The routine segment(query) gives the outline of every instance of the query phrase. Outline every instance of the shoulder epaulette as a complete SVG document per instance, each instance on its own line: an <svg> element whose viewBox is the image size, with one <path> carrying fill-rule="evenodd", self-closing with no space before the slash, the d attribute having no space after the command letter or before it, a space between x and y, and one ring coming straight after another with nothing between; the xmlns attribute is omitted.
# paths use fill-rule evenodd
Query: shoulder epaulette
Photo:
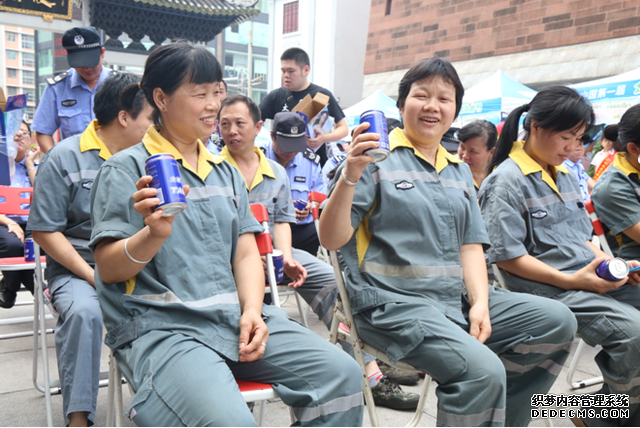
<svg viewBox="0 0 640 428"><path fill-rule="evenodd" d="M262 150L263 154L267 155L266 154L266 147L264 146L259 146L259 149Z"/></svg>
<svg viewBox="0 0 640 428"><path fill-rule="evenodd" d="M53 77L50 77L46 79L47 83L50 85L54 85L65 79L70 74L68 73L70 72L66 71L62 73Z"/></svg>
<svg viewBox="0 0 640 428"><path fill-rule="evenodd" d="M311 149L307 148L303 153L303 156L316 164L319 164L320 160L320 157L314 153Z"/></svg>

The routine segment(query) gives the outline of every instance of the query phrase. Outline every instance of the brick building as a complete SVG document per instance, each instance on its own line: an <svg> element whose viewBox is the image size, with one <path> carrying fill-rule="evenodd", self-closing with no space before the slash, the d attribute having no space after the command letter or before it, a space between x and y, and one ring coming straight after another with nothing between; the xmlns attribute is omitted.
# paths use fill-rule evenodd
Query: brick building
<svg viewBox="0 0 640 428"><path fill-rule="evenodd" d="M367 96L376 89L381 89L388 95L397 96L397 84L406 70L419 59L432 56L445 57L454 63L467 88L501 68L511 77L536 89L551 83L573 83L618 74L640 67L640 0L372 0L364 71L365 77L363 96Z"/></svg>

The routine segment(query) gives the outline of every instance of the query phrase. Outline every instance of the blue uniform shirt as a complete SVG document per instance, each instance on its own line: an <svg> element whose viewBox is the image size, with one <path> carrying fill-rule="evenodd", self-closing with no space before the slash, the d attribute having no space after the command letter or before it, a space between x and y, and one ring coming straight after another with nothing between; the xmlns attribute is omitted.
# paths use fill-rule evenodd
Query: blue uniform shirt
<svg viewBox="0 0 640 428"><path fill-rule="evenodd" d="M104 80L112 73L111 69L103 67L98 83L92 91L77 72L73 68L67 71L66 77L52 84L47 85L39 104L31 127L40 134L53 135L57 129L60 129L62 140L82 133L95 117L93 109L95 93Z"/></svg>
<svg viewBox="0 0 640 428"><path fill-rule="evenodd" d="M580 161L576 163L572 162L569 158L563 162L562 166L563 165L577 178L580 188L583 201L587 201L590 197L588 189L588 181L590 177L585 173L584 167Z"/></svg>
<svg viewBox="0 0 640 428"><path fill-rule="evenodd" d="M315 161L318 157L312 152L314 160L310 159L310 155L305 156L302 151L293 158L285 168L291 187L291 193L293 201L300 199L304 201L308 201L308 196L311 191L316 191L322 193L326 193L326 187L322 179L320 163ZM267 158L279 162L272 147L272 142L268 142L265 148L265 154ZM313 222L313 218L311 214L304 220L297 222L298 225L307 224Z"/></svg>

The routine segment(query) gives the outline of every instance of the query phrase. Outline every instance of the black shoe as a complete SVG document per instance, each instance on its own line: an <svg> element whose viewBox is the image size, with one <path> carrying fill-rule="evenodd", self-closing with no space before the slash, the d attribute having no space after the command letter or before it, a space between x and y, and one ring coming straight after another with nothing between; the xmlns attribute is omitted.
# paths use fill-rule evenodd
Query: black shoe
<svg viewBox="0 0 640 428"><path fill-rule="evenodd" d="M383 376L375 387L372 388L373 399L376 406L386 407L397 410L414 410L418 407L419 394L404 392L396 382L394 382L385 376Z"/></svg>
<svg viewBox="0 0 640 428"><path fill-rule="evenodd" d="M17 293L7 289L5 285L4 278L0 282L0 307L7 309L9 309L13 307L15 303L17 297Z"/></svg>
<svg viewBox="0 0 640 428"><path fill-rule="evenodd" d="M412 372L401 370L391 366L380 360L376 359L376 362L384 376L386 376L393 381L401 385L416 385L419 381L419 374L416 372Z"/></svg>

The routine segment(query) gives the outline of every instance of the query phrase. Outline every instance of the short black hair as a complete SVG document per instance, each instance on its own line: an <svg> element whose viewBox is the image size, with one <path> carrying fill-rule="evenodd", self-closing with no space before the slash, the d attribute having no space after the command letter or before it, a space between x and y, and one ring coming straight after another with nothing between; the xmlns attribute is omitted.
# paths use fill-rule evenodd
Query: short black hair
<svg viewBox="0 0 640 428"><path fill-rule="evenodd" d="M414 64L405 74L400 82L399 87L397 103L397 107L400 109L404 108L404 104L413 84L418 81L438 77L442 78L444 81L453 85L455 89L456 106L455 117L457 117L461 109L464 92L464 87L454 67L448 60L435 57L423 59Z"/></svg>
<svg viewBox="0 0 640 428"><path fill-rule="evenodd" d="M131 85L136 85L140 81L140 77L131 73L124 73L118 72L105 80L99 87L95 96L94 108L93 110L99 126L106 126L112 123L117 117L121 110L125 110L129 111L133 105L131 104L129 109L124 108L120 101L120 96L124 89Z"/></svg>
<svg viewBox="0 0 640 428"><path fill-rule="evenodd" d="M486 120L476 120L464 126L457 131L457 137L460 142L463 143L470 139L479 137L483 138L487 150L493 149L496 145L498 135L497 130L494 124Z"/></svg>
<svg viewBox="0 0 640 428"><path fill-rule="evenodd" d="M23 119L22 122L24 124L27 126L29 134L30 136L32 133L31 128L29 124L26 120Z"/></svg>
<svg viewBox="0 0 640 428"><path fill-rule="evenodd" d="M222 110L226 107L238 103L244 103L247 107L254 125L258 123L261 119L261 112L257 104L250 98L244 95L238 94L233 95L229 96L224 100L222 102L217 116L218 120L220 119Z"/></svg>
<svg viewBox="0 0 640 428"><path fill-rule="evenodd" d="M306 66L310 66L310 60L308 54L302 49L294 47L295 48L290 48L284 51L280 59L281 61L290 60L294 60L297 65L302 69Z"/></svg>
<svg viewBox="0 0 640 428"><path fill-rule="evenodd" d="M532 122L536 120L537 126L553 133L579 129L584 125L585 133L589 131L595 122L595 115L591 104L573 89L565 86L557 85L544 88L538 92L530 102L513 110L506 119L494 156L488 167L490 172L508 158L514 142L518 139L521 116L526 113L522 126L528 138L531 131Z"/></svg>
<svg viewBox="0 0 640 428"><path fill-rule="evenodd" d="M220 82L223 76L221 66L213 54L204 46L191 44L185 41L177 41L154 49L146 60L144 73L140 85L149 103L154 108L153 119L155 124L160 125L161 114L153 98L153 92L155 88L160 88L166 95L172 95L183 83L192 83L196 84Z"/></svg>
<svg viewBox="0 0 640 428"><path fill-rule="evenodd" d="M613 148L619 152L627 152L627 146L629 143L633 143L640 148L640 104L636 104L628 109L622 116L618 124L612 126L616 132L617 139L613 140Z"/></svg>
<svg viewBox="0 0 640 428"><path fill-rule="evenodd" d="M222 85L224 85L225 91L226 92L228 92L228 87L226 82L222 79L221 79L219 83Z"/></svg>

